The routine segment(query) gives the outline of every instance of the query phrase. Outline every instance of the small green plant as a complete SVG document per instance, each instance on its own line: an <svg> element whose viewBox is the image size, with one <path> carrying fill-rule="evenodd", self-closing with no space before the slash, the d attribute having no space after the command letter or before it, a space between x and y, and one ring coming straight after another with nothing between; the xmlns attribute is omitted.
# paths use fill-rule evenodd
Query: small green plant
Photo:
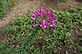
<svg viewBox="0 0 82 54"><path fill-rule="evenodd" d="M51 53L57 54L57 52L60 46L64 47L62 45L62 44L67 48L71 48L72 44L70 43L72 43L71 34L71 29L70 27L75 23L79 24L80 21L82 21L82 16L81 18L82 14L81 16L82 12L81 14L82 9L78 9L74 8L73 10L72 8L66 11L61 10L57 11L55 11L54 15L56 16L57 20L57 27L53 28L49 28L49 30L42 30L42 29L38 27L34 27L32 26L33 20L30 18L32 17L31 13L30 13L25 16L20 17L16 19L12 24L11 22L11 25L6 28L4 32L5 32L6 36L8 36L8 40L4 41L0 46L0 53L3 54L53 54Z"/></svg>

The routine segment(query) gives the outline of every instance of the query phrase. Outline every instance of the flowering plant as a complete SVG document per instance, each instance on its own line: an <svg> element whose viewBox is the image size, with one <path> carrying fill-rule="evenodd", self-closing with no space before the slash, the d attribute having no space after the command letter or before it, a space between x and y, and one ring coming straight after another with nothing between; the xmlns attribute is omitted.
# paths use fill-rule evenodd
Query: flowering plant
<svg viewBox="0 0 82 54"><path fill-rule="evenodd" d="M35 12L34 12L32 16L32 20L37 21L41 22L40 23L36 23L38 22L31 24L34 26L40 26L44 31L48 26L52 27L56 27L57 21L52 10L48 10L50 9L43 7L38 8ZM44 19L43 20L43 18L44 18Z"/></svg>

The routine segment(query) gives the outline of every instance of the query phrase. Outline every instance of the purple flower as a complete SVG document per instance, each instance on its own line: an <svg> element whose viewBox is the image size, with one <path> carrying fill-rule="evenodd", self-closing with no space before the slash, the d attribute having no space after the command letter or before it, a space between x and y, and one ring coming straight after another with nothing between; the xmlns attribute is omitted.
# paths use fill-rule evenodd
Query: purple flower
<svg viewBox="0 0 82 54"><path fill-rule="evenodd" d="M50 10L49 9L44 7L41 7L39 8L34 12L32 16L32 20L36 20L37 16L39 20L39 17L44 16L45 16L45 19L44 19L40 21L42 23L40 24L33 24L33 26L40 26L43 30L46 29L47 26L45 25L48 24L48 26L52 27L56 27L57 21L54 16L54 13Z"/></svg>

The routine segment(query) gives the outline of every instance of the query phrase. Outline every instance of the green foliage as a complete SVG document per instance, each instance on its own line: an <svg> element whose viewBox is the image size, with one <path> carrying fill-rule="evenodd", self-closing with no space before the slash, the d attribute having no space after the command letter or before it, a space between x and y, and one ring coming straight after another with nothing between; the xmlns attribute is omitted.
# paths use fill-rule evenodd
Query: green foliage
<svg viewBox="0 0 82 54"><path fill-rule="evenodd" d="M80 41L82 41L82 38L79 38Z"/></svg>
<svg viewBox="0 0 82 54"><path fill-rule="evenodd" d="M79 46L79 49L81 53L82 51L82 46Z"/></svg>
<svg viewBox="0 0 82 54"><path fill-rule="evenodd" d="M6 11L10 9L11 5L11 0L0 0L0 16L2 16Z"/></svg>
<svg viewBox="0 0 82 54"><path fill-rule="evenodd" d="M3 54L52 54L52 52L55 54L56 54L57 48L63 43L65 43L66 47L69 48L71 47L71 42L72 44L71 37L71 27L72 25L77 23L77 24L81 23L79 22L82 21L82 9L75 9L77 8L73 9L72 8L66 11L60 10L61 11L57 11L56 10L55 15L58 21L57 26L56 28L49 28L49 30L43 30L39 27L32 27L31 13L30 13L25 16L20 17L15 20L12 24L5 29L5 34L9 37L7 41L6 41L2 44L0 46L0 53Z"/></svg>

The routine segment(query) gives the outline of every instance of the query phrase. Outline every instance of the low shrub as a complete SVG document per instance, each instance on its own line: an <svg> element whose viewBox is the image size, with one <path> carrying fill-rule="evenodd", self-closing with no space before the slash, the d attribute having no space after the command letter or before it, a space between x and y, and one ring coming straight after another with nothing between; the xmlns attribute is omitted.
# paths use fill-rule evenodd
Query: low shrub
<svg viewBox="0 0 82 54"><path fill-rule="evenodd" d="M66 11L61 10L57 11L56 10L54 14L57 20L57 27L53 28L49 28L49 30L43 30L39 27L37 26L33 27L32 24L33 20L31 19L32 15L32 13L29 13L25 16L20 17L16 19L12 24L11 22L11 25L6 28L5 31L6 36L8 36L8 40L4 41L0 46L0 53L3 54L54 54L52 53L57 54L58 51L60 47L63 47L63 45L67 48L71 48L72 46L71 31L71 26L74 24L79 24L82 20L82 9L70 8L72 9L70 9Z"/></svg>

